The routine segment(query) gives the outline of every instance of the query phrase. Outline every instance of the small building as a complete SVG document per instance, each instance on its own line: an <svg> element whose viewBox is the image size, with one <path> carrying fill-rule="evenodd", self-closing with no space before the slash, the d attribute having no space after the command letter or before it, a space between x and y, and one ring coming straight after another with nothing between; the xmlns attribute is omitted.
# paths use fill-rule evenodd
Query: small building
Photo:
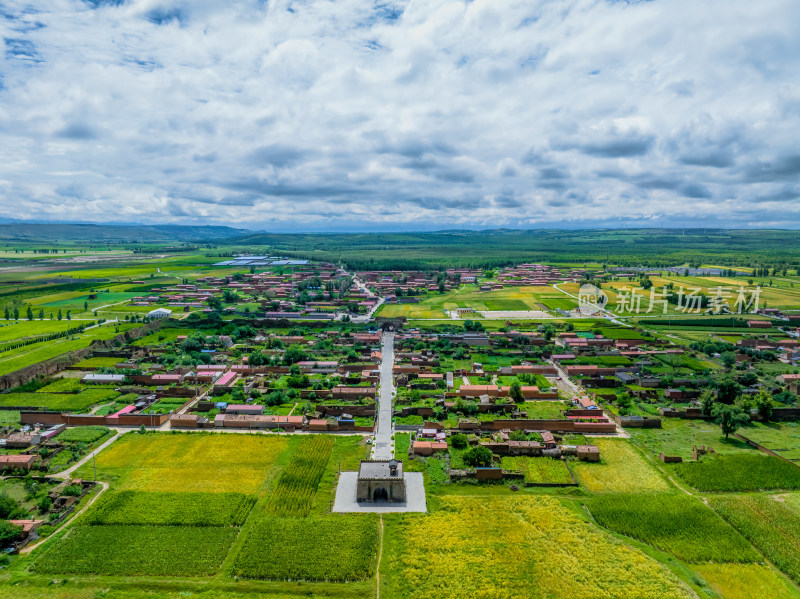
<svg viewBox="0 0 800 599"><path fill-rule="evenodd" d="M406 503L406 488L402 462L395 460L362 460L359 468L356 491L356 501L370 503L385 502Z"/></svg>
<svg viewBox="0 0 800 599"><path fill-rule="evenodd" d="M89 384L122 384L125 379L125 375L119 374L87 374L80 380L84 383Z"/></svg>
<svg viewBox="0 0 800 599"><path fill-rule="evenodd" d="M23 449L37 445L42 441L40 435L36 433L19 433L11 433L5 440L4 447L9 448Z"/></svg>
<svg viewBox="0 0 800 599"><path fill-rule="evenodd" d="M225 410L226 414L258 415L264 414L264 406L254 404L250 405L246 404L228 404Z"/></svg>
<svg viewBox="0 0 800 599"><path fill-rule="evenodd" d="M747 326L751 328L772 328L772 322L767 320L747 320Z"/></svg>
<svg viewBox="0 0 800 599"><path fill-rule="evenodd" d="M578 445L577 448L577 456L579 460L583 461L596 462L600 462L600 456L599 447L592 445Z"/></svg>
<svg viewBox="0 0 800 599"><path fill-rule="evenodd" d="M165 308L158 308L151 311L147 314L148 318L152 320L158 319L171 318L172 310Z"/></svg>
<svg viewBox="0 0 800 599"><path fill-rule="evenodd" d="M12 470L21 469L30 470L34 464L38 459L38 455L15 454L17 455L0 455L0 470Z"/></svg>

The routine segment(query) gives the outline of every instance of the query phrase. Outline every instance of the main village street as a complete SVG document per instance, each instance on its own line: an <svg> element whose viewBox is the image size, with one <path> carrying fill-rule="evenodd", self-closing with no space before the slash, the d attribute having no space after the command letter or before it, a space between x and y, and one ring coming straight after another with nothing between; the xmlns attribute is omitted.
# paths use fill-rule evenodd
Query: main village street
<svg viewBox="0 0 800 599"><path fill-rule="evenodd" d="M373 452L373 459L386 460L393 458L393 430L392 417L394 390L393 377L394 351L394 332L385 332L382 337L382 357L380 371L380 385L378 403L378 420Z"/></svg>

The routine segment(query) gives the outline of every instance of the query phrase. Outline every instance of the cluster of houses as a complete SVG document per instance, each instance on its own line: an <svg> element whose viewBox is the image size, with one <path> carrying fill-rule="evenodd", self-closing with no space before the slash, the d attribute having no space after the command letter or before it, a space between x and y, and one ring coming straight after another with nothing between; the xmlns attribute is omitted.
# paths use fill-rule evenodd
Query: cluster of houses
<svg viewBox="0 0 800 599"><path fill-rule="evenodd" d="M271 270L264 272L244 272L231 276L209 276L197 278L194 283L185 283L162 287L154 287L145 295L133 297L129 304L136 306L161 306L148 315L152 318L169 317L172 311L211 311L210 304L216 299L223 299L226 292L235 293L240 302L258 302L261 308L255 312L263 317L286 318L315 314L332 316L334 310L355 306L364 313L376 304L377 298L344 281L348 280L349 274L341 268L329 263L311 264L307 261L273 260L268 265L284 267L291 265L291 269L282 268L282 272ZM256 257L244 257L218 264L247 267L263 266L267 261ZM312 297L327 294L333 284L334 298L310 299L300 306L297 301L303 291ZM237 305L228 305L226 312L238 312Z"/></svg>
<svg viewBox="0 0 800 599"><path fill-rule="evenodd" d="M583 269L573 269L563 272L557 268L539 264L522 264L517 266L502 268L491 279L487 279L482 270L470 269L449 269L445 271L443 279L436 278L442 273L418 271L365 271L357 273L359 278L368 286L391 302L406 303L418 301L414 296L455 289L464 284L477 284L480 291L491 291L513 286L545 286L559 282L580 280L587 272Z"/></svg>

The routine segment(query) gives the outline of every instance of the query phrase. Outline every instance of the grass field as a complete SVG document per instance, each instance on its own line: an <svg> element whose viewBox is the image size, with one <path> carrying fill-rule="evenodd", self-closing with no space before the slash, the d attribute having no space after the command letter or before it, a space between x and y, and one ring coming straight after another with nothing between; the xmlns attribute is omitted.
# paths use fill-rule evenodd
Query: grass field
<svg viewBox="0 0 800 599"><path fill-rule="evenodd" d="M665 568L640 552L620 543L581 519L557 500L545 497L496 497L488 501L483 497L443 497L438 508L425 518L408 515L385 515L384 555L381 564L381 596L429 599L475 597L503 599L529 598L566 599L626 598L659 597L690 597L690 590Z"/></svg>
<svg viewBox="0 0 800 599"><path fill-rule="evenodd" d="M577 479L587 490L597 493L655 493L669 490L670 486L657 470L626 441L613 439L595 439L594 443L600 448L601 461L598 463L576 462L572 467Z"/></svg>
<svg viewBox="0 0 800 599"><path fill-rule="evenodd" d="M800 463L800 422L771 422L766 424L760 423L755 423L751 426L740 429L739 434L775 452L785 458Z"/></svg>
<svg viewBox="0 0 800 599"><path fill-rule="evenodd" d="M629 430L635 443L647 451L651 456L656 457L662 452L667 455L680 456L685 460L691 459L693 446L710 446L718 453L724 455L740 453L753 453L757 451L745 443L732 437L726 440L718 425L711 422L699 420L686 420L675 418L662 418L662 429L641 429L633 428Z"/></svg>
<svg viewBox="0 0 800 599"><path fill-rule="evenodd" d="M248 494L256 493L264 481L267 469L286 447L285 437L264 435L196 433L175 434L171 433L128 433L98 455L96 461L99 480L111 481L117 490L132 489L144 491L187 492L238 492ZM92 478L91 463L79 468L76 477Z"/></svg>

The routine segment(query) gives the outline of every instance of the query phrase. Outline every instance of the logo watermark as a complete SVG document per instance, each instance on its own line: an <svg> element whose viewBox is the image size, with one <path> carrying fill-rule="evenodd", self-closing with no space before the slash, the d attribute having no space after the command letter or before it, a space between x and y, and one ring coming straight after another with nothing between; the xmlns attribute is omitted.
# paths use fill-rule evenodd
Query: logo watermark
<svg viewBox="0 0 800 599"><path fill-rule="evenodd" d="M614 311L618 313L639 314L657 313L666 314L668 310L668 304L673 304L675 311L686 314L734 314L753 313L758 312L761 288L757 286L749 289L742 286L735 290L731 287L720 286L708 289L708 293L703 293L703 288L680 286L676 291L665 286L660 289L653 287L647 289L640 287L623 287L617 290ZM583 287L595 287L592 285L583 285L579 293L583 294Z"/></svg>
<svg viewBox="0 0 800 599"><path fill-rule="evenodd" d="M585 283L580 287L578 297L578 311L585 316L589 316L603 312L609 299L606 293L598 287L589 283Z"/></svg>

